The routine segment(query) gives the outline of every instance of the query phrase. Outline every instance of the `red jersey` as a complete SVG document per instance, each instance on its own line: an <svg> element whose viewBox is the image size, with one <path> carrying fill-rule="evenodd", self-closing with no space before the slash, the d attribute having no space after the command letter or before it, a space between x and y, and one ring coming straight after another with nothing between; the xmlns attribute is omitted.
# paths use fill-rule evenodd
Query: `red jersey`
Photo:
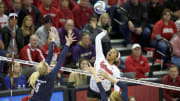
<svg viewBox="0 0 180 101"><path fill-rule="evenodd" d="M83 8L79 5L75 6L77 7L74 7L72 11L73 13L75 24L76 27L80 29L81 29L81 27L88 23L89 19L93 12L91 8L89 7Z"/></svg>
<svg viewBox="0 0 180 101"><path fill-rule="evenodd" d="M51 7L49 10L45 9L44 5L42 3L39 8L40 12L41 12L42 16L43 17L42 22L44 22L44 19L46 15L50 15L52 17L53 25L54 26L57 28L58 28L58 10L52 6Z"/></svg>
<svg viewBox="0 0 180 101"><path fill-rule="evenodd" d="M146 57L145 57L141 55L139 59L140 60L135 60L133 56L131 55L130 57L129 55L125 62L125 72L136 72L136 77L137 79L142 78L146 78L145 73L150 71L150 68L149 63Z"/></svg>
<svg viewBox="0 0 180 101"><path fill-rule="evenodd" d="M44 58L44 57L40 49L37 48L33 49L31 47L29 43L28 45L24 46L25 47L21 49L19 55L19 59L25 60L28 61L32 61L39 62L45 59Z"/></svg>
<svg viewBox="0 0 180 101"><path fill-rule="evenodd" d="M73 14L71 10L69 8L65 9L64 9L60 7L59 8L58 12L59 16L59 27L64 27L65 21L68 19L73 19L74 20Z"/></svg>
<svg viewBox="0 0 180 101"><path fill-rule="evenodd" d="M171 101L173 101L173 98L180 98L180 91L169 90L167 89L163 89L163 96L164 96L166 100ZM164 76L162 80L163 84L171 85L175 86L180 87L180 76L177 77L175 82L174 83L172 79L169 75L165 75L167 76Z"/></svg>
<svg viewBox="0 0 180 101"><path fill-rule="evenodd" d="M54 46L53 50L54 48L53 55L52 61L57 61L61 51L62 50L58 47ZM46 44L45 44L39 49L41 50L44 57L46 58L48 54L49 48L50 47Z"/></svg>
<svg viewBox="0 0 180 101"><path fill-rule="evenodd" d="M156 38L155 37L155 35L159 34L159 35L168 40L170 40L170 39L173 35L177 33L177 29L175 23L173 21L169 21L168 25L165 25L164 21L162 19L157 22L155 24L153 28L153 30L151 38L152 39Z"/></svg>

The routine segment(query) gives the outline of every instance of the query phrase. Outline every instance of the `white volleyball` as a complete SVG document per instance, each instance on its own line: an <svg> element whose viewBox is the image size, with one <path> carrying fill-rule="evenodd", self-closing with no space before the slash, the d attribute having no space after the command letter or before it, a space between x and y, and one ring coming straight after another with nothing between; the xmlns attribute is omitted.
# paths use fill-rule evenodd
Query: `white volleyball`
<svg viewBox="0 0 180 101"><path fill-rule="evenodd" d="M97 1L94 5L94 11L98 14L102 14L106 12L107 8L107 4L103 1Z"/></svg>

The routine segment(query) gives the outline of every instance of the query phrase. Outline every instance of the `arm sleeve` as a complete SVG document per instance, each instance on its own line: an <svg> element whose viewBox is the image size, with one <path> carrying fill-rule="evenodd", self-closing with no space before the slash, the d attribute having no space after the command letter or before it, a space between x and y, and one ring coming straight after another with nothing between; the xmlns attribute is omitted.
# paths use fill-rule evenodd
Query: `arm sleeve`
<svg viewBox="0 0 180 101"><path fill-rule="evenodd" d="M37 29L41 26L42 22L42 17L41 13L38 8L34 8L36 9L36 18L35 29ZM37 1L36 0L36 2L37 2Z"/></svg>
<svg viewBox="0 0 180 101"><path fill-rule="evenodd" d="M38 58L39 62L44 60L44 57L40 49L36 50L38 51Z"/></svg>
<svg viewBox="0 0 180 101"><path fill-rule="evenodd" d="M62 51L60 56L59 57L58 61L56 65L50 74L51 76L52 74L53 78L55 78L57 74L58 73L60 68L61 68L61 66L65 59L69 48L69 46L65 46Z"/></svg>
<svg viewBox="0 0 180 101"><path fill-rule="evenodd" d="M97 85L99 89L101 98L101 101L108 101L107 98L106 93L100 81L99 83L98 81Z"/></svg>
<svg viewBox="0 0 180 101"><path fill-rule="evenodd" d="M104 55L103 53L103 50L101 41L102 39L106 34L103 32L100 33L96 36L95 43L96 59L97 60L99 60L106 57Z"/></svg>
<svg viewBox="0 0 180 101"><path fill-rule="evenodd" d="M27 48L26 49L25 48L21 49L21 50L19 54L19 59L30 61L32 61L31 54L30 50Z"/></svg>
<svg viewBox="0 0 180 101"><path fill-rule="evenodd" d="M123 83L120 81L119 80L117 84L122 90L122 95L121 93L123 101L128 101L128 90L127 85Z"/></svg>
<svg viewBox="0 0 180 101"><path fill-rule="evenodd" d="M53 55L54 45L56 43L52 42L51 41L50 45L47 57L45 60L45 62L49 63L47 64L50 65Z"/></svg>
<svg viewBox="0 0 180 101"><path fill-rule="evenodd" d="M151 40L154 39L157 34L161 36L161 25L157 23L156 23L153 28L153 31L151 36Z"/></svg>

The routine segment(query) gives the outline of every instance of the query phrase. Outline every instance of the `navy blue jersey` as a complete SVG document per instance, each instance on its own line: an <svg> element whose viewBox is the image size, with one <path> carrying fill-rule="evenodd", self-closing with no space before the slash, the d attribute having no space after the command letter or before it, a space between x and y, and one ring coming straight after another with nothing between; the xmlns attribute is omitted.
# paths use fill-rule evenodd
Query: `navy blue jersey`
<svg viewBox="0 0 180 101"><path fill-rule="evenodd" d="M63 62L64 61L69 48L68 46L65 46L60 56L59 55L59 59L56 65L53 69L48 75L44 75L39 77L35 84L34 93L30 100L31 101L50 101L51 97L54 87L54 81L56 77ZM50 64L53 54L53 49L54 43L51 43L47 58L46 57L46 61L49 65Z"/></svg>
<svg viewBox="0 0 180 101"><path fill-rule="evenodd" d="M121 94L123 101L128 101L128 91L127 86L123 83L119 81L118 80L117 84L122 90L122 94ZM100 81L99 83L98 81L97 85L100 91L101 101L108 101L107 98L106 93Z"/></svg>

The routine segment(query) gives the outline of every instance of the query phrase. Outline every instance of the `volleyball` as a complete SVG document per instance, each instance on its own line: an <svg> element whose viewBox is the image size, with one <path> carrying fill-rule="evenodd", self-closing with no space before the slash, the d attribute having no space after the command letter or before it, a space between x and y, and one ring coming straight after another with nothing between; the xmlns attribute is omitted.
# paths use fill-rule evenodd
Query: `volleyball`
<svg viewBox="0 0 180 101"><path fill-rule="evenodd" d="M97 1L94 5L94 11L98 14L102 14L106 12L107 8L107 4L103 1Z"/></svg>

